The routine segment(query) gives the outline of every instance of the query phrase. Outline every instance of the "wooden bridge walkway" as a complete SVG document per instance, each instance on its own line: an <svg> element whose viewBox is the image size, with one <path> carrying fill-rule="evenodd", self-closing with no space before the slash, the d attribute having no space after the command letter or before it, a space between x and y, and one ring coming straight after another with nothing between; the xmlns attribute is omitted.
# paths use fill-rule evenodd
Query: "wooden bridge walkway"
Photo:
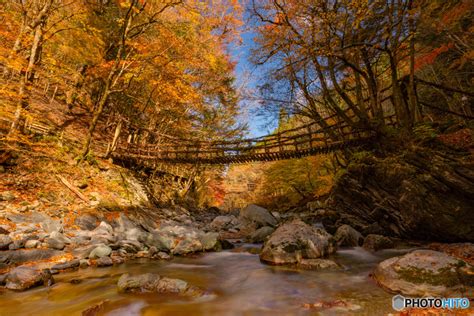
<svg viewBox="0 0 474 316"><path fill-rule="evenodd" d="M312 155L324 154L365 143L376 137L375 132L365 129L358 129L336 121L335 115L324 118L325 124L314 122L291 129L258 138L215 141L206 141L195 139L182 139L159 134L154 135L157 143L130 142L130 137L120 139L114 149L109 155L117 162L133 166L140 166L155 169L165 164L203 164L220 165L236 163L246 163L262 161L273 161L286 159L299 158ZM54 128L44 124L27 120L24 126L24 130L34 134L47 135L54 134ZM105 157L109 151L110 145L95 141L94 146L94 152ZM0 118L0 130L6 132L11 124L11 120L6 118ZM395 115L390 115L385 118L386 125L396 125ZM148 131L148 136L152 132Z"/></svg>
<svg viewBox="0 0 474 316"><path fill-rule="evenodd" d="M345 124L335 123L335 115L324 119L327 127L323 128L321 122L315 122L292 129L269 135L256 138L227 141L208 141L184 139L169 137L162 137L161 143L151 144L137 144L124 141L120 142L111 155L116 160L138 165L142 165L153 168L157 163L186 164L220 164L245 163L261 161L271 161L296 158L313 155L328 153L369 141L375 136L373 131L353 128ZM387 125L396 125L395 115L390 115L385 118ZM336 139L329 135L337 135Z"/></svg>

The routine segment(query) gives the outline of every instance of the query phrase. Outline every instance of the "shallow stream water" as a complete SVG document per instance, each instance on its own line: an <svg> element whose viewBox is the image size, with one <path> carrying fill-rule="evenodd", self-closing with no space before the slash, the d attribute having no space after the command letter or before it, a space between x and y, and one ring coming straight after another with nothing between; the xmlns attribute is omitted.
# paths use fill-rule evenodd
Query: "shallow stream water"
<svg viewBox="0 0 474 316"><path fill-rule="evenodd" d="M42 287L19 293L11 292L0 293L0 315L68 315L79 315L88 308L104 301L103 308L100 315L187 315L353 315L383 315L393 312L391 305L391 295L380 289L368 275L377 263L384 259L404 253L408 250L387 250L372 254L361 248L340 249L333 259L345 268L341 271L305 271L265 265L260 263L258 255L252 254L248 250L257 246L247 244L233 250L204 254L191 258L176 258L170 261L134 260L124 264L107 268L91 268L55 275L56 284L48 288ZM117 294L116 282L122 273L136 274L150 272L173 278L179 278L215 293L199 299L188 299L158 294ZM304 306L323 301L327 302L344 299L346 307L318 308Z"/></svg>

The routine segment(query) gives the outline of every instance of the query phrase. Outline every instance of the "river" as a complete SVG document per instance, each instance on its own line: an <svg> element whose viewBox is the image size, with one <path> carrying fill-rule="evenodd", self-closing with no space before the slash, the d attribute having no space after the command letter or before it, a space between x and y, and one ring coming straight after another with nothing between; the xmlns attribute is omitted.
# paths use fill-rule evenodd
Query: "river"
<svg viewBox="0 0 474 316"><path fill-rule="evenodd" d="M100 315L126 315L235 315L381 315L393 312L391 305L392 295L379 288L369 276L370 272L378 262L384 259L406 253L408 249L402 250L385 250L372 254L359 247L355 248L340 249L332 258L345 268L340 271L305 271L265 265L260 263L258 255L251 253L259 245L242 244L235 249L219 252L202 254L191 257L177 257L170 261L134 260L121 265L105 268L89 268L54 276L57 283L50 287L40 287L22 293L8 292L0 293L0 315L69 315L81 315L82 311L105 300ZM173 278L179 278L208 290L213 293L198 299L188 299L158 294L117 294L116 282L122 273L136 274L150 272ZM316 308L305 305L323 301L329 302L343 299L345 306L338 306L330 308Z"/></svg>

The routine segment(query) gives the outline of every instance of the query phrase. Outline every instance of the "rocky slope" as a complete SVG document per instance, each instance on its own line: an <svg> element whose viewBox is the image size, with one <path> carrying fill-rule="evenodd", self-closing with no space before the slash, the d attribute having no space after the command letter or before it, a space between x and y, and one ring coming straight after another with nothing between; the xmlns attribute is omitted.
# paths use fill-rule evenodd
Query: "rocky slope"
<svg viewBox="0 0 474 316"><path fill-rule="evenodd" d="M447 242L464 241L474 242L474 214L473 210L474 200L474 172L472 155L460 153L434 150L423 147L412 147L398 154L379 159L371 154L361 155L349 165L346 172L338 179L330 197L329 205L338 215L335 220L339 224L346 223L365 234L381 234L401 238Z"/></svg>

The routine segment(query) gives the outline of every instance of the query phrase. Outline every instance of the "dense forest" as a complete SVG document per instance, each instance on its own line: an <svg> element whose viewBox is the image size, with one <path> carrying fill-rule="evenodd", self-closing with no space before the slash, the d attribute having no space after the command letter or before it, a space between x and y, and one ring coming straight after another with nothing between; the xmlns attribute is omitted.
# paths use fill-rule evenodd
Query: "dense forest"
<svg viewBox="0 0 474 316"><path fill-rule="evenodd" d="M420 311L404 297L460 297L456 313L469 315L474 293L474 171L473 166L474 72L474 2L469 0L243 0L0 0L0 315L29 315L40 306L38 314L127 315L320 314L378 314L423 315L439 308ZM18 292L40 285L36 292ZM65 306L62 295L75 302Z"/></svg>

